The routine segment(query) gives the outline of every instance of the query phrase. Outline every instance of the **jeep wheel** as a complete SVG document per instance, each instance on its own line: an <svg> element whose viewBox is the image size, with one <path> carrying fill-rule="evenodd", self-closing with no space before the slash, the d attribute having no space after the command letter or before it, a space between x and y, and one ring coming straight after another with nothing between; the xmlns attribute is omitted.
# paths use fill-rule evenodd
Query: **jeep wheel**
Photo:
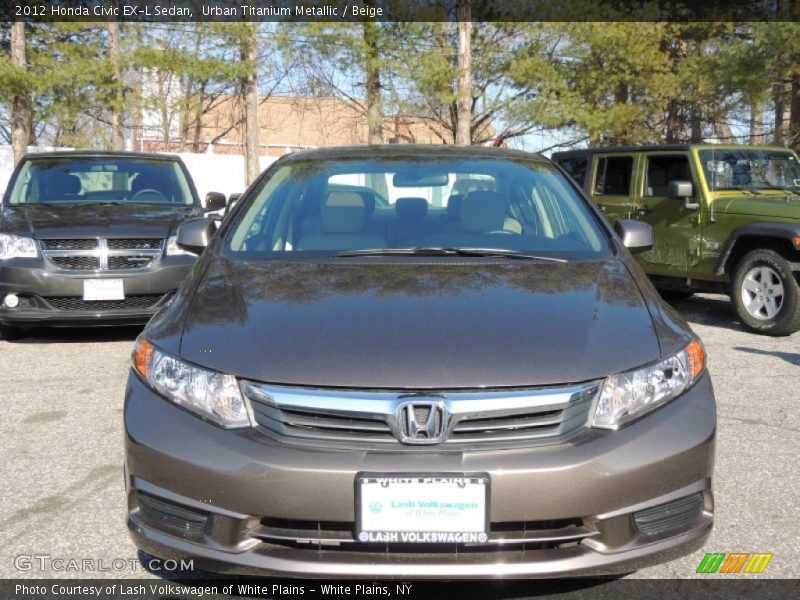
<svg viewBox="0 0 800 600"><path fill-rule="evenodd" d="M731 298L738 317L749 328L757 332L775 336L788 335L800 330L800 289L792 273L790 263L779 254L771 250L753 250L744 255L734 269L731 293Z"/></svg>
<svg viewBox="0 0 800 600"><path fill-rule="evenodd" d="M0 325L0 340L13 340L19 338L21 334L21 328L13 326Z"/></svg>

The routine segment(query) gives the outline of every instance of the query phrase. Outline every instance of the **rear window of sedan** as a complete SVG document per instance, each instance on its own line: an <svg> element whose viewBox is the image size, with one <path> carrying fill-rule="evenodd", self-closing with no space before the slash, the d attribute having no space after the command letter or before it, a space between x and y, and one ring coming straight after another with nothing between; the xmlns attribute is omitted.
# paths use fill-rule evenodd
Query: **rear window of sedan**
<svg viewBox="0 0 800 600"><path fill-rule="evenodd" d="M492 158L464 159L422 157L413 159L397 158L315 160L292 160L276 170L251 196L227 234L227 251L272 257L334 254L352 250L431 247L458 248L486 248L530 252L572 259L603 257L608 251L607 241L594 216L566 178L550 164L543 161L526 162Z"/></svg>

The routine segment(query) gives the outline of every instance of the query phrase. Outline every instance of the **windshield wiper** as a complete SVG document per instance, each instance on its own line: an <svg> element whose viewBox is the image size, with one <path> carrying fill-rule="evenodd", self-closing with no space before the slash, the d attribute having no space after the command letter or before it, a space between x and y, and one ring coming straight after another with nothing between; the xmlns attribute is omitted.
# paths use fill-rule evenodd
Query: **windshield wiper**
<svg viewBox="0 0 800 600"><path fill-rule="evenodd" d="M536 255L514 250L495 248L465 247L414 247L412 248L389 248L353 250L339 252L334 256L341 257L382 256L454 256L477 257L498 257L514 259L533 260L561 263L566 263L568 259Z"/></svg>

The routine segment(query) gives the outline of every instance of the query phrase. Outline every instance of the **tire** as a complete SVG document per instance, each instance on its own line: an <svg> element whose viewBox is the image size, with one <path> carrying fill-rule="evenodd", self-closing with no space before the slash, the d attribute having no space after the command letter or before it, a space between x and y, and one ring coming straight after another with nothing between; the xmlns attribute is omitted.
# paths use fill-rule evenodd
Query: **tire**
<svg viewBox="0 0 800 600"><path fill-rule="evenodd" d="M660 288L657 290L663 299L669 302L677 301L686 300L690 298L694 295L693 291L674 289L666 289Z"/></svg>
<svg viewBox="0 0 800 600"><path fill-rule="evenodd" d="M18 339L21 335L21 330L19 327L3 325L0 325L0 340L8 341Z"/></svg>
<svg viewBox="0 0 800 600"><path fill-rule="evenodd" d="M774 336L785 336L800 330L800 288L792 272L790 263L778 253L771 250L761 249L748 252L739 261L734 269L731 288L731 298L736 314L745 326L756 332Z"/></svg>

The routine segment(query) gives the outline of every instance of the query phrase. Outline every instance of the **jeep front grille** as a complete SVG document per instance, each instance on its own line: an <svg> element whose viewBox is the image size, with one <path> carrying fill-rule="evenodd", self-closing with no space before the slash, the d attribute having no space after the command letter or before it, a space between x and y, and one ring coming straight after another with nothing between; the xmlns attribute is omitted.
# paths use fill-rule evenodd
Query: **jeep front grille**
<svg viewBox="0 0 800 600"><path fill-rule="evenodd" d="M585 430L592 401L599 391L599 382L560 387L537 388L518 390L495 390L444 392L422 395L399 392L376 392L291 388L244 381L241 387L250 401L257 429L267 436L292 444L346 449L415 450L445 450L498 449L563 443L576 437ZM408 440L409 430L402 412L402 405L418 401L422 407L415 417L421 423L427 419L425 403L433 398L442 408L442 416L431 420L434 428L442 427L441 441Z"/></svg>

